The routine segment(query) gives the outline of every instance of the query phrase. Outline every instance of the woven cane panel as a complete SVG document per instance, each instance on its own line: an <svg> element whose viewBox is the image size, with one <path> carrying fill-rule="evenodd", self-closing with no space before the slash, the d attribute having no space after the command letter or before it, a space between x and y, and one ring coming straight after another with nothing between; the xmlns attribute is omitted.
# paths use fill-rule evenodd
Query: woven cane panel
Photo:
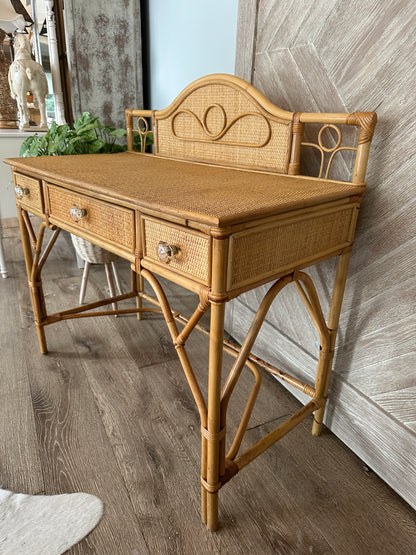
<svg viewBox="0 0 416 555"><path fill-rule="evenodd" d="M283 173L287 171L288 151L290 144L290 122L285 122L271 116L267 116L257 105L240 91L228 86L211 84L199 88L191 93L169 118L157 120L158 151L161 155L178 158L260 169L272 169Z"/></svg>
<svg viewBox="0 0 416 555"><path fill-rule="evenodd" d="M210 242L209 237L183 230L163 224L157 221L145 218L144 221L144 231L145 257L151 260L159 263L165 265L160 259L158 255L158 245L160 241L164 241L179 248L179 253L173 257L167 266L182 273L193 277L205 283L209 283L210 263Z"/></svg>
<svg viewBox="0 0 416 555"><path fill-rule="evenodd" d="M29 189L29 194L24 196L21 198L16 195L16 198L20 205L27 208L31 208L35 209L42 210L42 201L41 188L40 181L36 179L31 178L21 174L15 173L15 180L16 186L19 186L23 189Z"/></svg>
<svg viewBox="0 0 416 555"><path fill-rule="evenodd" d="M276 274L281 269L294 268L302 261L311 257L316 257L328 251L347 244L353 208L349 208L306 218L299 221L283 222L265 227L260 230L253 230L236 235L231 238L231 267L230 288L251 282L271 274Z"/></svg>
<svg viewBox="0 0 416 555"><path fill-rule="evenodd" d="M62 188L48 185L50 208L50 216L51 220L62 221L74 228L79 228L101 239L109 241L113 244L132 250L134 247L134 211L119 207L68 191ZM87 209L87 216L76 222L71 218L70 209L75 205L79 208Z"/></svg>

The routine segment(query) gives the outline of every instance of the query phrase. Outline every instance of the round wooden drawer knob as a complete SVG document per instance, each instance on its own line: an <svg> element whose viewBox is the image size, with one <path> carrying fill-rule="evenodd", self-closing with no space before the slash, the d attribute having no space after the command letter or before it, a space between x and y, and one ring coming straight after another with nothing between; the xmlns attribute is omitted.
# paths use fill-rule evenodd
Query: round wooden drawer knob
<svg viewBox="0 0 416 555"><path fill-rule="evenodd" d="M158 255L161 261L167 264L171 261L174 256L179 253L180 248L174 245L170 245L166 242L162 241L160 241L158 245Z"/></svg>

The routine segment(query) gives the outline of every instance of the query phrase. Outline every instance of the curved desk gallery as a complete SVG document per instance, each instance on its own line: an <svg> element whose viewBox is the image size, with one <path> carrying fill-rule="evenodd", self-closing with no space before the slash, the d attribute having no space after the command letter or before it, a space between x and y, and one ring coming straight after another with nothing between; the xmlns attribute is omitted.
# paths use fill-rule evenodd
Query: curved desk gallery
<svg viewBox="0 0 416 555"><path fill-rule="evenodd" d="M365 172L376 119L374 112L334 113L294 113L278 109L249 84L233 76L218 74L201 78L187 87L168 108L160 111L126 109L128 151L117 154L16 159L6 160L12 166L23 245L41 353L46 353L45 326L65 319L116 313L109 310L89 312L98 307L135 296L137 309L119 309L117 313L158 311L163 314L196 403L201 419L201 444L202 519L212 531L218 524L218 491L234 475L313 412L313 434L320 434L341 306L360 202L365 191ZM133 291L106 300L48 315L42 290L41 271L60 230L65 229L131 261ZM274 297L288 284L293 282L320 336L320 352L315 384L306 384L251 354L252 346ZM309 394L311 400L289 419L244 452L239 450L256 398L261 379L258 366ZM223 339L225 303L244 292L271 281L241 348ZM254 384L237 431L226 453L227 405L244 366L253 373ZM330 257L339 257L328 321L324 317L314 284L304 269ZM208 394L205 400L187 355L186 340L195 328L209 333ZM189 319L171 310L157 276L161 276L199 294L200 302ZM351 181L340 181L328 178L334 160L345 156L346 149L353 152L354 163ZM318 154L318 176L300 176L302 149L311 147ZM133 152L133 133L136 128L145 146L150 120L155 134L154 154ZM223 349L236 358L233 366L221 389ZM28 211L43 218L37 234L30 223ZM198 320L210 308L210 330L204 330ZM45 227L53 230L49 243L42 249ZM143 292L143 280L150 282L156 296ZM359 128L358 136L348 131L350 125ZM345 137L352 137L352 145L343 145ZM315 142L308 138L316 132Z"/></svg>

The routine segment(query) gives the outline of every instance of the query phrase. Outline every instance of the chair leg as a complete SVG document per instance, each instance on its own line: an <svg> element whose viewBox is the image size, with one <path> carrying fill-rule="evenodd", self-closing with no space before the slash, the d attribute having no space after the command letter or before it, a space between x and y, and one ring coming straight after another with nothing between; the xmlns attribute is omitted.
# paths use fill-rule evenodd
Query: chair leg
<svg viewBox="0 0 416 555"><path fill-rule="evenodd" d="M87 283L89 274L90 264L89 262L85 261L84 269L82 279L80 291L79 302L79 304L83 304L84 302Z"/></svg>
<svg viewBox="0 0 416 555"><path fill-rule="evenodd" d="M113 261L112 260L111 265L114 277L114 279L117 291L118 294L121 295L123 294L119 278L115 262Z"/></svg>
<svg viewBox="0 0 416 555"><path fill-rule="evenodd" d="M5 260L3 248L2 243L1 229L0 231L0 273L3 278L6 278L8 272L5 265Z"/></svg>
<svg viewBox="0 0 416 555"><path fill-rule="evenodd" d="M110 296L115 296L115 290L113 277L111 271L110 263L105 263L104 265L108 283L110 292ZM112 303L113 310L117 310L117 303Z"/></svg>

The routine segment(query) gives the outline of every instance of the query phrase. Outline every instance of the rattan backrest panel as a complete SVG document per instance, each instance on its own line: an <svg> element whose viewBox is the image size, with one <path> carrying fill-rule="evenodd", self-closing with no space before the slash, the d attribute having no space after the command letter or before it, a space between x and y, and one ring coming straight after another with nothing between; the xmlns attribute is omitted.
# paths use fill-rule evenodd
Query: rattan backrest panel
<svg viewBox="0 0 416 555"><path fill-rule="evenodd" d="M286 174L290 155L292 113L277 110L273 114L261 104L262 96L256 91L256 99L252 94L245 82L229 76L198 80L183 91L172 105L165 110L155 112L156 147L155 154L186 160L193 160L245 168L266 169Z"/></svg>

